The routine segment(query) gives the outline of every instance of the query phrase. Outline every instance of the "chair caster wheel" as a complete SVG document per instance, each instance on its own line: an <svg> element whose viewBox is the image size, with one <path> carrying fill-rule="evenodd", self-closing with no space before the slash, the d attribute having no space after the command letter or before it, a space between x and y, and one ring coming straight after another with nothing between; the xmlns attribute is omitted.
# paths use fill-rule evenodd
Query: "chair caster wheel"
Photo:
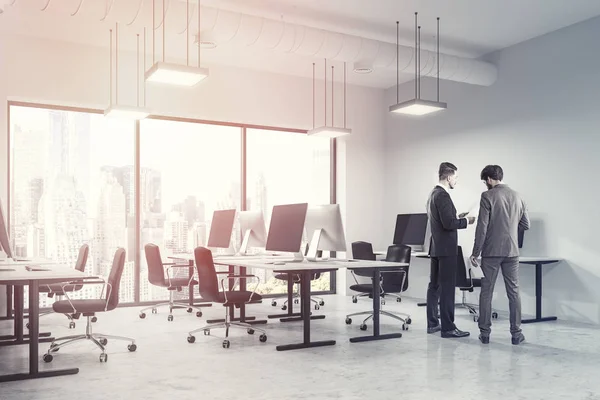
<svg viewBox="0 0 600 400"><path fill-rule="evenodd" d="M229 340L224 340L222 344L223 349L224 348L228 348L230 347L230 343Z"/></svg>
<svg viewBox="0 0 600 400"><path fill-rule="evenodd" d="M198 318L202 317L203 313L201 311L197 311L199 312L196 312L196 317L198 317Z"/></svg>
<svg viewBox="0 0 600 400"><path fill-rule="evenodd" d="M285 305L284 305L280 308L284 311L287 310L287 306Z"/></svg>
<svg viewBox="0 0 600 400"><path fill-rule="evenodd" d="M49 363L53 361L53 356L50 354L44 354L43 359L44 362Z"/></svg>
<svg viewBox="0 0 600 400"><path fill-rule="evenodd" d="M152 308L152 314L157 314L157 309L156 308Z"/></svg>
<svg viewBox="0 0 600 400"><path fill-rule="evenodd" d="M402 326L402 330L405 331L409 329L408 326L409 325L403 324Z"/></svg>
<svg viewBox="0 0 600 400"><path fill-rule="evenodd" d="M322 299L320 302L319 300L319 305L322 306L326 305L325 304L325 303Z"/></svg>
<svg viewBox="0 0 600 400"><path fill-rule="evenodd" d="M382 299L381 301L381 305L385 305L386 304L385 300Z"/></svg>
<svg viewBox="0 0 600 400"><path fill-rule="evenodd" d="M256 332L252 329L248 329L247 332L248 334L252 335Z"/></svg>
<svg viewBox="0 0 600 400"><path fill-rule="evenodd" d="M492 314L492 318L494 319L498 319L498 314L497 312L493 312Z"/></svg>
<svg viewBox="0 0 600 400"><path fill-rule="evenodd" d="M277 302L276 301L272 301L271 304L271 306L276 307L277 306Z"/></svg>
<svg viewBox="0 0 600 400"><path fill-rule="evenodd" d="M145 319L146 315L145 313L140 313L139 316L140 319Z"/></svg>
<svg viewBox="0 0 600 400"><path fill-rule="evenodd" d="M187 342L190 343L194 343L195 341L195 336L188 336L187 338Z"/></svg>
<svg viewBox="0 0 600 400"><path fill-rule="evenodd" d="M352 319L348 317L345 319L345 323L348 325L352 324Z"/></svg>
<svg viewBox="0 0 600 400"><path fill-rule="evenodd" d="M99 341L99 343L103 345L104 346L106 346L108 342L106 338L101 338Z"/></svg>
<svg viewBox="0 0 600 400"><path fill-rule="evenodd" d="M137 345L135 344L131 344L127 346L127 349L131 352L135 352L137 349Z"/></svg>
<svg viewBox="0 0 600 400"><path fill-rule="evenodd" d="M357 303L358 301L358 299L357 298L353 296L352 299L352 303Z"/></svg>
<svg viewBox="0 0 600 400"><path fill-rule="evenodd" d="M69 325L69 329L74 329L76 325L75 322L70 322Z"/></svg>
<svg viewBox="0 0 600 400"><path fill-rule="evenodd" d="M267 340L267 335L265 334L261 334L259 338L260 342L265 343Z"/></svg>
<svg viewBox="0 0 600 400"><path fill-rule="evenodd" d="M359 330L366 331L367 329L367 325L363 323L364 324L361 324L359 328L361 329Z"/></svg>
<svg viewBox="0 0 600 400"><path fill-rule="evenodd" d="M411 318L409 318L404 322L408 325L410 325L412 322Z"/></svg>
<svg viewBox="0 0 600 400"><path fill-rule="evenodd" d="M193 311L193 309L191 308L187 308L187 312L190 313L194 312Z"/></svg>
<svg viewBox="0 0 600 400"><path fill-rule="evenodd" d="M318 304L317 303L314 307L315 310L319 310L320 308Z"/></svg>
<svg viewBox="0 0 600 400"><path fill-rule="evenodd" d="M400 303L402 300L401 298L396 298L396 302Z"/></svg>
<svg viewBox="0 0 600 400"><path fill-rule="evenodd" d="M209 336L210 334L210 330L206 330L202 332L204 332L204 335Z"/></svg>
<svg viewBox="0 0 600 400"><path fill-rule="evenodd" d="M173 319L173 315L169 315L167 319L168 319L169 322L172 322L174 318Z"/></svg>
<svg viewBox="0 0 600 400"><path fill-rule="evenodd" d="M102 353L99 358L100 362L105 362L106 364L108 357L109 356L105 353Z"/></svg>
<svg viewBox="0 0 600 400"><path fill-rule="evenodd" d="M96 320L98 320L96 316L95 316L91 318L91 322L93 322L94 323L98 321Z"/></svg>
<svg viewBox="0 0 600 400"><path fill-rule="evenodd" d="M473 319L474 322L478 322L479 321L479 317L478 316L474 316Z"/></svg>

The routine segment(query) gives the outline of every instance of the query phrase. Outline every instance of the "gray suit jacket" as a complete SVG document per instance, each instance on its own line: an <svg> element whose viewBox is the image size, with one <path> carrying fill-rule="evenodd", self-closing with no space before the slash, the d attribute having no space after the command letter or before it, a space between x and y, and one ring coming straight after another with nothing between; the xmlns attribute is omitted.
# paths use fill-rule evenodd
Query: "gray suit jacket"
<svg viewBox="0 0 600 400"><path fill-rule="evenodd" d="M480 208L472 256L493 257L519 257L518 238L518 229L525 230L529 229L530 224L526 207L518 193L503 183L481 194Z"/></svg>

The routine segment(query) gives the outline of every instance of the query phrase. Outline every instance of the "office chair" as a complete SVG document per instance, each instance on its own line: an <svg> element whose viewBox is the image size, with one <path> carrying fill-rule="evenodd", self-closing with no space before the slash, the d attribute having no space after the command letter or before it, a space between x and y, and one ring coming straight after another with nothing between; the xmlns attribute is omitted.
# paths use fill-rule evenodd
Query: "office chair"
<svg viewBox="0 0 600 400"><path fill-rule="evenodd" d="M223 348L230 348L230 342L228 339L230 327L246 329L247 333L252 335L257 331L261 333L259 340L263 343L267 341L267 336L265 331L243 322L232 322L229 318L229 311L234 307L239 307L243 304L255 303L261 301L263 297L256 293L260 280L256 275L234 275L227 272L216 272L211 251L203 247L197 247L194 251L194 255L198 274L199 288L200 295L207 301L222 304L225 308L225 322L207 325L203 327L189 332L187 339L188 343L195 343L195 338L194 334L201 331L206 335L210 335L211 330L219 328L225 328L225 338L222 344ZM237 286L238 280L244 279L248 280L250 278L256 279L256 284L252 291L234 291L225 289L224 282L233 279L234 283L233 287ZM219 288L218 274L227 274L224 278L220 280L221 292Z"/></svg>
<svg viewBox="0 0 600 400"><path fill-rule="evenodd" d="M355 281L355 284L350 286L350 290L361 293L352 296L352 302L357 303L359 297L369 296L373 290L373 284L369 283L363 284L359 283L356 277L358 276L372 278L372 271L360 269L362 270L350 271ZM368 260L376 261L376 256L373 251L372 244L368 242L360 241L351 243L353 259ZM383 298L381 302L384 302Z"/></svg>
<svg viewBox="0 0 600 400"><path fill-rule="evenodd" d="M472 278L472 269L470 265L467 267L463 256L462 247L458 245L458 261L457 259L458 266L456 280L456 285L462 292L462 302L455 305L457 307L467 309L473 316L474 323L479 321L478 306L467 302L466 296L466 292L474 292L474 288L481 288L481 278ZM497 319L499 314L493 310L492 314L492 318Z"/></svg>
<svg viewBox="0 0 600 400"><path fill-rule="evenodd" d="M55 296L60 299L65 296L65 291L72 293L81 290L84 285L77 283L70 284L64 287L62 283L53 283L55 284L42 285L38 288L40 293L47 293L48 298L52 298ZM89 246L85 244L80 247L77 260L74 269L84 273L87 262L89 251ZM75 319L79 319L80 315L76 314L65 313L64 315L69 319L69 329L74 329L76 325L74 321ZM55 314L53 310L40 313L40 317L47 315ZM98 318L94 317L92 322L96 322ZM28 322L26 326L28 330L30 326Z"/></svg>
<svg viewBox="0 0 600 400"><path fill-rule="evenodd" d="M300 274L293 274L283 273L274 275L275 279L286 281L286 283L289 279L293 279L295 290L292 296L294 304L299 304L300 300ZM311 302L314 303L314 309L319 310L321 306L325 305L323 298L316 296L311 295ZM273 307L277 306L277 301L285 297L279 297L272 299L271 304ZM311 282L320 278L321 274L320 273L316 273L311 276ZM281 308L283 311L287 310L287 305L289 300L286 296L285 300ZM308 243L305 250L305 257L308 253L309 249ZM319 250L317 253L317 257L321 257L323 252Z"/></svg>
<svg viewBox="0 0 600 400"><path fill-rule="evenodd" d="M150 309L153 314L156 314L158 308L168 306L169 310L168 321L173 321L174 318L172 312L176 308L187 308L187 312L190 313L196 309L196 316L201 318L202 312L199 307L190 305L185 301L174 301L174 291L182 292L182 288L196 285L198 282L191 277L176 277L177 273L173 270L184 268L188 271L191 266L173 263L163 263L158 246L151 243L146 245L144 249L148 267L148 279L151 284L160 287L166 288L169 292L169 301L164 303L156 304L141 310L139 316L143 320L146 316L146 311Z"/></svg>
<svg viewBox="0 0 600 400"><path fill-rule="evenodd" d="M53 360L53 353L66 346L82 340L90 340L100 348L102 352L99 358L101 362L107 362L108 357L105 351L109 339L123 340L131 343L127 347L130 352L136 351L137 347L134 339L130 338L99 333L93 333L91 319L99 312L104 312L111 311L116 308L119 302L119 290L121 278L125 263L125 257L126 251L122 248L117 248L108 279L99 278L83 279L81 282L77 280L77 284L87 285L90 284L102 284L102 290L99 299L70 299L67 292L65 292L66 300L57 301L53 305L54 311L58 313L80 313L87 318L86 334L66 336L59 338L53 340L47 353L43 355L43 360L48 363ZM62 286L68 286L68 283Z"/></svg>
<svg viewBox="0 0 600 400"><path fill-rule="evenodd" d="M404 267L399 267L392 271L381 271L382 280L379 286L380 294L382 298L382 305L386 304L383 299L386 295L390 295L396 297L397 301L400 302L400 297L394 294L405 292L408 288L408 280L409 266ZM403 245L393 245L388 247L386 261L404 263L410 264L411 254L411 247ZM402 330L408 330L408 327L412 322L410 315L405 313L386 311L380 308L380 315L384 315L393 318L402 322ZM351 317L359 315L368 315L363 321L359 328L363 331L367 329L366 322L373 317L373 310L368 311L353 313L346 316L346 324L352 324ZM372 276L373 273L371 269L364 270Z"/></svg>

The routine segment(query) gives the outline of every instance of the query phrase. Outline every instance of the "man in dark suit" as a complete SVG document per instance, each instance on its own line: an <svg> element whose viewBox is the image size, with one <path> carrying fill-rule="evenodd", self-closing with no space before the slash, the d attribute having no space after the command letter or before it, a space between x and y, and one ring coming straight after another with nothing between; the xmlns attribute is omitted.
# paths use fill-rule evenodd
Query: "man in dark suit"
<svg viewBox="0 0 600 400"><path fill-rule="evenodd" d="M458 229L464 229L475 222L475 217L457 218L457 211L448 191L455 188L458 177L457 168L453 163L443 162L439 168L439 183L432 191L428 201L427 210L431 233L431 240L429 254L431 258L431 272L427 295L427 305L428 333L435 333L441 331L441 336L445 338L457 338L469 336L469 332L464 332L457 329L454 323L455 295L455 288L457 268L458 244ZM440 303L441 326L436 314L438 302Z"/></svg>

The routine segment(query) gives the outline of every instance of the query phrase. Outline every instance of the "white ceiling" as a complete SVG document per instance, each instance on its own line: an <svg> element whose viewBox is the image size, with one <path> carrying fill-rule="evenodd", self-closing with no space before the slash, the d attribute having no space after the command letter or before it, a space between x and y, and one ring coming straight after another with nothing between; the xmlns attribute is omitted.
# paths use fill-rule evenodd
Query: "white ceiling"
<svg viewBox="0 0 600 400"><path fill-rule="evenodd" d="M474 58L600 15L600 0L202 0L203 11L202 22L203 30L224 18L219 16L218 9L257 16L391 43L395 43L396 36L395 21L400 21L400 43L409 46L414 45L414 12L419 11L419 21L423 28L423 48L432 49L436 17L441 17L441 53L463 57ZM137 21L129 28L122 24L121 47L135 50L135 33L140 33L143 25L151 26L151 0L114 0L113 8L104 22L100 21L105 10L105 0L85 0L79 13L72 17L81 0L51 0L47 10L41 11L49 0L0 0L0 6L4 11L0 16L0 32L10 33L108 47L108 30L118 14L127 21L132 20L141 1L143 5ZM205 62L214 65L221 64L300 76L311 76L313 60L290 53L252 48L239 41L232 40L212 50L204 50L202 54ZM185 58L185 19L170 20L167 11L166 57ZM348 74L349 83L377 87L391 87L396 79L394 71L376 70L368 75ZM166 0L167 9L179 10L181 15L185 15L185 0ZM160 22L161 0L157 0L157 21ZM412 75L401 75L401 81L412 80ZM221 40L226 41L229 32L221 32ZM159 51L162 31L158 30L157 37ZM196 34L193 21L190 26L190 34ZM190 44L190 51L194 60L196 51ZM196 0L191 0L194 13Z"/></svg>

